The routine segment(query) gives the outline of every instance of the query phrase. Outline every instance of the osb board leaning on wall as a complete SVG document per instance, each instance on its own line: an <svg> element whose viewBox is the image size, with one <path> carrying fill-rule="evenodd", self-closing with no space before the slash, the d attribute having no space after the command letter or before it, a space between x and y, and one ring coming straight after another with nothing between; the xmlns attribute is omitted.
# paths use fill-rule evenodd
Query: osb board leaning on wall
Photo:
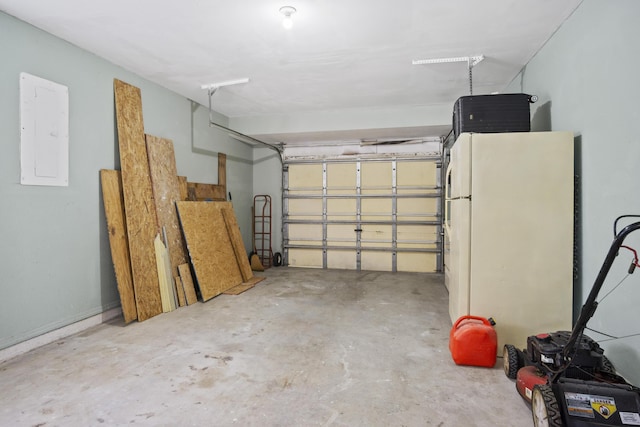
<svg viewBox="0 0 640 427"><path fill-rule="evenodd" d="M154 246L154 240L158 231L156 212L153 196L146 149L142 111L142 102L140 89L114 78L115 104L125 210L133 282L134 286L138 320L142 321L161 313L162 309Z"/></svg>
<svg viewBox="0 0 640 427"><path fill-rule="evenodd" d="M125 323L130 322L137 319L137 314L130 260L129 250L126 229L124 205L120 171L102 169L100 173L101 185L112 259Z"/></svg>
<svg viewBox="0 0 640 427"><path fill-rule="evenodd" d="M146 135L146 143L152 186L158 221L159 228L165 231L170 258L171 278L178 274L178 266L188 261L186 249L179 223L175 203L181 200L180 182L178 178L173 144L171 140L150 135ZM178 294L184 295L183 283L194 283L190 280L176 282ZM182 274L190 274L188 269Z"/></svg>
<svg viewBox="0 0 640 427"><path fill-rule="evenodd" d="M224 219L221 209L233 209L230 202L177 202L180 222L185 236L190 257L203 301L208 300L243 282L242 275Z"/></svg>

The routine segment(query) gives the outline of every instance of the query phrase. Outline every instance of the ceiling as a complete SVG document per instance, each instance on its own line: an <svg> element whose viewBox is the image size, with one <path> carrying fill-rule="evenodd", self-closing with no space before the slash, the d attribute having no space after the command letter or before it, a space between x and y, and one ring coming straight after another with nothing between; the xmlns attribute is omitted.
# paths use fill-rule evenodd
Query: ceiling
<svg viewBox="0 0 640 427"><path fill-rule="evenodd" d="M200 86L248 77L250 82L221 88L213 96L213 109L231 118L282 116L325 111L383 108L409 109L427 105L452 104L460 96L469 94L469 76L467 63L412 65L412 60L484 55L485 59L473 68L473 90L475 94L502 91L579 4L581 0L336 0L92 0L0 0L1 10L74 44L199 103L208 105L207 92ZM292 30L283 29L279 8L285 5L295 6ZM390 136L390 130L380 129L365 137ZM410 133L421 132L414 127ZM332 138L341 136L339 131Z"/></svg>

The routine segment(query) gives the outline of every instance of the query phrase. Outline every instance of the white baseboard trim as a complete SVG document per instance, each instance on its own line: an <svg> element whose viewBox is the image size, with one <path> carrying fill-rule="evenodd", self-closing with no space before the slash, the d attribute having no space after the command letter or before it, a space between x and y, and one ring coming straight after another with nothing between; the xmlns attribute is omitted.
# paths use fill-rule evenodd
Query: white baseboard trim
<svg viewBox="0 0 640 427"><path fill-rule="evenodd" d="M55 341L83 331L87 329L105 322L122 315L122 311L121 307L116 307L80 321L71 324L9 347L4 349L0 350L0 364L8 360Z"/></svg>

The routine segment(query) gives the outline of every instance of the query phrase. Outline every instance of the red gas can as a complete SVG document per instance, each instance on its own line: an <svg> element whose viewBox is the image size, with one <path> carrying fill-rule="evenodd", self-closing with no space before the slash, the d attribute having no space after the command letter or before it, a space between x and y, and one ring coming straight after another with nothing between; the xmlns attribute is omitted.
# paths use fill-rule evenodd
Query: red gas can
<svg viewBox="0 0 640 427"><path fill-rule="evenodd" d="M459 318L455 323L450 331L449 346L454 362L459 365L464 365L488 367L492 367L495 365L497 353L497 335L492 323L487 319L482 317L467 315Z"/></svg>

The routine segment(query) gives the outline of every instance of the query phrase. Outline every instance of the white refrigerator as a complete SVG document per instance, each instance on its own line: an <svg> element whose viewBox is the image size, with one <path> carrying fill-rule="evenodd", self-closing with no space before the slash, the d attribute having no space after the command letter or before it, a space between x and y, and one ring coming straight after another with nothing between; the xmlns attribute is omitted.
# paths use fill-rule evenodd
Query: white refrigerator
<svg viewBox="0 0 640 427"><path fill-rule="evenodd" d="M574 156L573 135L569 132L520 132L489 134L461 134L451 149L445 184L445 282L449 292L449 312L452 322L464 314L494 318L500 356L505 342L524 349L528 336L540 333L571 329L572 321L574 205Z"/></svg>

